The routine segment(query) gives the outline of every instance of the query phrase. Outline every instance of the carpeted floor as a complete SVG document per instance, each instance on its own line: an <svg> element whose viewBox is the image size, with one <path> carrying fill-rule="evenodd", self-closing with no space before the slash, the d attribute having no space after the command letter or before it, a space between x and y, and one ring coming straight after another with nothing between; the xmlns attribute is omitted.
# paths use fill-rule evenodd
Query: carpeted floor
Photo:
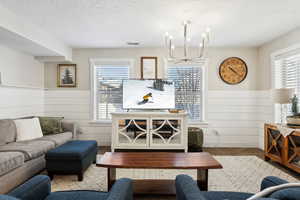
<svg viewBox="0 0 300 200"><path fill-rule="evenodd" d="M250 192L255 192L259 191L261 181L263 177L271 175L280 177L292 182L298 182L298 180L286 173L255 156L214 156L223 166L223 169L209 170L209 190L235 191ZM56 176L52 182L52 191L82 189L106 191L107 189L106 174L106 168L101 168L93 165L85 172L84 181L80 182L77 181L77 176ZM174 170L130 169L117 169L117 178L125 177L137 179L174 179L177 174L188 174L195 178L196 174L196 170Z"/></svg>

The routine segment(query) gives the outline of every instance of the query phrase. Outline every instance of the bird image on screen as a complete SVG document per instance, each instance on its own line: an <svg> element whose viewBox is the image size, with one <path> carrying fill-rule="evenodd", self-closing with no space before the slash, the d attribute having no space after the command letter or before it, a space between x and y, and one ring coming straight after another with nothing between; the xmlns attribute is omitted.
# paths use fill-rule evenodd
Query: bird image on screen
<svg viewBox="0 0 300 200"><path fill-rule="evenodd" d="M175 108L175 90L173 81L164 80L160 79L154 80L123 80L123 108L126 109L170 109Z"/></svg>

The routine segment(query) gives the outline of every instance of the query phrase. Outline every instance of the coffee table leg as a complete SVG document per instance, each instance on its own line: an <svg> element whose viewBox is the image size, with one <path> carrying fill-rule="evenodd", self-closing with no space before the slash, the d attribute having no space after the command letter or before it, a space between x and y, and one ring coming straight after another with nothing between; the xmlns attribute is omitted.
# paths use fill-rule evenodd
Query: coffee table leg
<svg viewBox="0 0 300 200"><path fill-rule="evenodd" d="M197 172L197 181L198 187L201 189L199 190L206 191L208 190L208 169L198 169Z"/></svg>
<svg viewBox="0 0 300 200"><path fill-rule="evenodd" d="M107 171L107 175L108 191L109 191L113 185L116 180L116 168L108 168Z"/></svg>

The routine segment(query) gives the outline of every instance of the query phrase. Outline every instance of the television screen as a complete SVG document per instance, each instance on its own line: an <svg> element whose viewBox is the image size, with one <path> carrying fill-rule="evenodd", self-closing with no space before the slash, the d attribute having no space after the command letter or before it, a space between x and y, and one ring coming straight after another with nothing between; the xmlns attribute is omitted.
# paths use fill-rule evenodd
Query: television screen
<svg viewBox="0 0 300 200"><path fill-rule="evenodd" d="M160 79L154 80L123 80L123 108L126 109L175 109L175 89L173 81L164 80Z"/></svg>

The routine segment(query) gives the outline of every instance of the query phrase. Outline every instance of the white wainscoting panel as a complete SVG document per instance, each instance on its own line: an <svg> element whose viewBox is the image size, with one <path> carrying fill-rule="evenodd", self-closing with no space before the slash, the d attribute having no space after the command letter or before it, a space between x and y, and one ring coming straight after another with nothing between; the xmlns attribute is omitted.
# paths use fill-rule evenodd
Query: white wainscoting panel
<svg viewBox="0 0 300 200"><path fill-rule="evenodd" d="M208 124L205 129L204 140L205 146L210 147L262 147L263 139L263 123L267 121L271 121L273 116L272 105L269 99L269 93L265 91L216 91L212 90L207 92L207 106L206 104L207 113L206 120ZM79 139L93 139L97 140L99 145L109 146L111 142L111 124L107 123L103 124L91 123L90 116L90 92L87 90L74 90L68 89L64 90L45 90L45 116L63 116L66 120L78 122L80 132Z"/></svg>
<svg viewBox="0 0 300 200"><path fill-rule="evenodd" d="M65 118L65 120L75 122L77 123L79 129L78 138L80 139L87 140L91 139L96 141L97 139L98 145L106 146L110 146L111 136L111 124L100 124L92 123L90 117L90 91L86 90L75 90L67 89L63 90L45 90L45 116L61 116Z"/></svg>
<svg viewBox="0 0 300 200"><path fill-rule="evenodd" d="M10 118L14 118L30 116L40 116L44 114L44 90L42 89L19 88L16 87L0 87L0 119Z"/></svg>

